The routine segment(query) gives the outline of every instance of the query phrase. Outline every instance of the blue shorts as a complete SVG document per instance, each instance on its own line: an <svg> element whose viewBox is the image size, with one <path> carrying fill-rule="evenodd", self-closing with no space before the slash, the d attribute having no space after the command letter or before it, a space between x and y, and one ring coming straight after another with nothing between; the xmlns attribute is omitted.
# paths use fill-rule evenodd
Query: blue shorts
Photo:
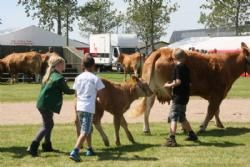
<svg viewBox="0 0 250 167"><path fill-rule="evenodd" d="M78 111L78 116L80 123L81 129L81 133L87 135L91 134L93 129L92 124L93 120L93 116L94 114L82 111Z"/></svg>

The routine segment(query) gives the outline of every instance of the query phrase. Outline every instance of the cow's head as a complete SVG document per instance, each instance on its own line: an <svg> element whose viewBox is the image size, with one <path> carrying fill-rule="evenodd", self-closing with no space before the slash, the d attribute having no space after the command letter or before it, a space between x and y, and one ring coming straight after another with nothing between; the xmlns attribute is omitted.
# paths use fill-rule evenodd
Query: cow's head
<svg viewBox="0 0 250 167"><path fill-rule="evenodd" d="M135 82L136 86L136 90L135 88L137 94L141 97L150 96L153 94L152 90L150 89L148 83L147 83L142 79L137 78L139 77L133 76L131 78L132 82Z"/></svg>
<svg viewBox="0 0 250 167"><path fill-rule="evenodd" d="M119 55L118 56L116 63L122 63L124 58L124 55L122 53Z"/></svg>
<svg viewBox="0 0 250 167"><path fill-rule="evenodd" d="M7 72L6 65L5 64L1 59L0 62L0 75L5 72Z"/></svg>
<svg viewBox="0 0 250 167"><path fill-rule="evenodd" d="M245 58L246 62L246 72L250 73L250 48L248 48L248 47L243 41L241 44L242 53Z"/></svg>

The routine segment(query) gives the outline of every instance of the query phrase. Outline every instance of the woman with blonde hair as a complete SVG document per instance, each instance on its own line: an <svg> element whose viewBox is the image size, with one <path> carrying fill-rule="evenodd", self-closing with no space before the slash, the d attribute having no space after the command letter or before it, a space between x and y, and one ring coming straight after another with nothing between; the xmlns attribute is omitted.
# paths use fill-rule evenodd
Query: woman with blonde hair
<svg viewBox="0 0 250 167"><path fill-rule="evenodd" d="M33 156L37 156L38 154L38 148L41 140L44 138L44 142L42 145L42 150L45 152L50 152L55 150L52 148L51 139L51 134L54 124L53 117L53 113L60 113L61 108L63 100L63 94L74 94L75 92L72 88L71 90L65 81L65 80L62 74L62 73L65 69L65 63L64 59L58 56L51 56L49 59L46 73L43 78L42 82L42 86L39 94L36 106L42 116L43 124L42 128L40 129L31 144L28 148L27 151Z"/></svg>

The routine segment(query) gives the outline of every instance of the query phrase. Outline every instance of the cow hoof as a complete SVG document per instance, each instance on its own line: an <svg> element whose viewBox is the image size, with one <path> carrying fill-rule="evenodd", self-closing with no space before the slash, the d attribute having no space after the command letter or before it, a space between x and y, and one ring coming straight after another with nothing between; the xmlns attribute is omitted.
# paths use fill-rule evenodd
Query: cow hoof
<svg viewBox="0 0 250 167"><path fill-rule="evenodd" d="M224 128L225 127L221 124L217 124L216 127L220 128Z"/></svg>
<svg viewBox="0 0 250 167"><path fill-rule="evenodd" d="M149 131L143 131L143 134L146 136L151 136L151 132Z"/></svg>
<svg viewBox="0 0 250 167"><path fill-rule="evenodd" d="M133 140L131 140L132 145L133 144L137 144L138 143Z"/></svg>
<svg viewBox="0 0 250 167"><path fill-rule="evenodd" d="M201 129L196 133L199 134L205 133L205 129Z"/></svg>
<svg viewBox="0 0 250 167"><path fill-rule="evenodd" d="M104 141L104 145L107 147L109 147L110 146L109 141Z"/></svg>
<svg viewBox="0 0 250 167"><path fill-rule="evenodd" d="M120 142L116 142L116 146L121 146L121 143Z"/></svg>

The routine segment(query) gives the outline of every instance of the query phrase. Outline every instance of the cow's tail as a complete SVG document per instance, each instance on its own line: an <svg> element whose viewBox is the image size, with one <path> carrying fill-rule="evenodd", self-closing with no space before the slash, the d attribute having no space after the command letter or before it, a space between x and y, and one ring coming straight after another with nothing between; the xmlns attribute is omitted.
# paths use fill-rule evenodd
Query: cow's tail
<svg viewBox="0 0 250 167"><path fill-rule="evenodd" d="M148 58L145 62L143 68L142 78L149 84L149 86L152 90L154 93L154 87L152 79L153 77L155 66L156 61L158 60L161 55L160 49L159 49L156 51L151 53ZM129 111L129 115L133 117L137 117L141 115L146 112L147 107L150 107L150 105L146 103L150 102L146 99L150 97L143 97L139 102L135 104L135 106L131 109Z"/></svg>
<svg viewBox="0 0 250 167"><path fill-rule="evenodd" d="M128 115L131 117L137 117L141 115L145 112L146 108L146 98L144 97L141 99L136 101L135 107L130 108L128 112Z"/></svg>

